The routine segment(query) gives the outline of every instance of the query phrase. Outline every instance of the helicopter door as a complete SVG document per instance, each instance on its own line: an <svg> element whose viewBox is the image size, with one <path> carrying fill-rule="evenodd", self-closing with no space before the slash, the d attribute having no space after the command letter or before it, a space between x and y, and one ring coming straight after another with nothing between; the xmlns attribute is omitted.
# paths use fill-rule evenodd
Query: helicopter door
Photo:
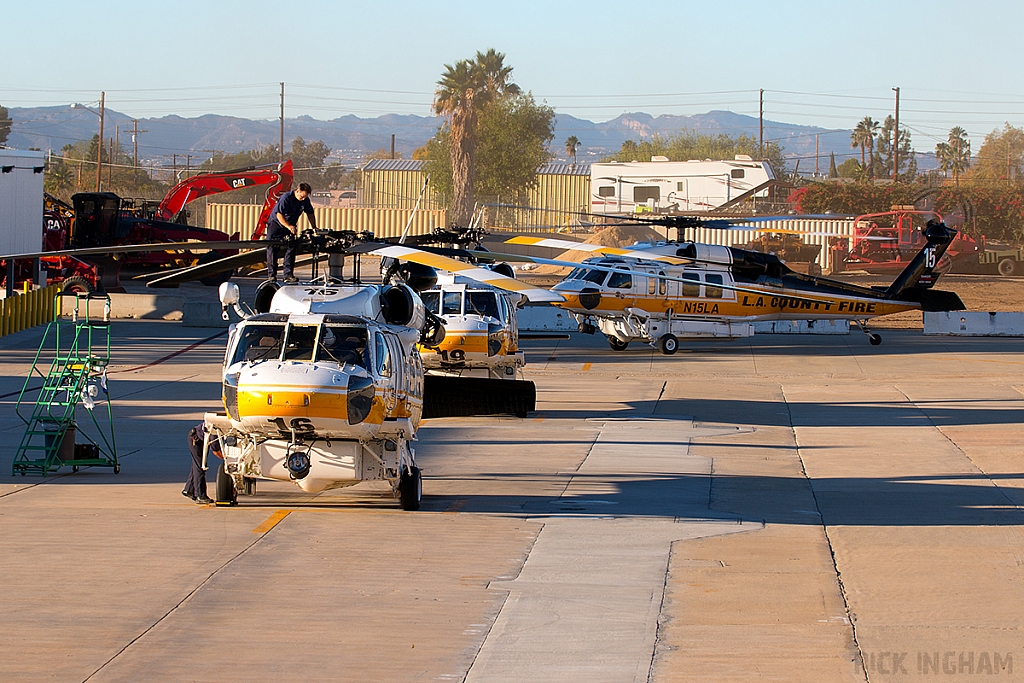
<svg viewBox="0 0 1024 683"><path fill-rule="evenodd" d="M395 359L392 354L384 334L378 331L375 335L375 369L383 381L385 411L390 414L394 410L397 401L395 377Z"/></svg>

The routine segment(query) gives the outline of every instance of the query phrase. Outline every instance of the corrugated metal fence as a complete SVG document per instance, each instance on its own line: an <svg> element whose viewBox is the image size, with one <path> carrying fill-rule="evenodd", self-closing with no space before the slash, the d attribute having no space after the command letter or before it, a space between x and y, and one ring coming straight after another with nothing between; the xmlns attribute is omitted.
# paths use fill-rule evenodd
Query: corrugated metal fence
<svg viewBox="0 0 1024 683"><path fill-rule="evenodd" d="M700 228L688 231L686 238L697 242L727 246L740 246L764 234L782 230L798 233L805 244L822 246L816 261L824 272L830 272L832 265L831 260L830 241L836 237L851 237L854 233L854 221L850 218L824 219L783 219L760 222L745 222L740 218L729 219L736 220L735 227L753 228L749 230ZM845 241L848 248L850 241Z"/></svg>
<svg viewBox="0 0 1024 683"><path fill-rule="evenodd" d="M55 303L54 298L61 289L58 285L51 286L22 293L0 300L0 336L4 336L43 324L51 322L54 318Z"/></svg>
<svg viewBox="0 0 1024 683"><path fill-rule="evenodd" d="M399 237L412 215L412 209L314 207L318 228L336 230L369 231L377 237ZM224 231L230 235L239 232L242 240L251 239L263 206L248 204L212 204L208 206L207 227ZM413 217L410 234L416 235L430 233L437 227L445 227L447 213L443 210L426 210L420 209ZM300 220L300 228L309 227L303 216Z"/></svg>

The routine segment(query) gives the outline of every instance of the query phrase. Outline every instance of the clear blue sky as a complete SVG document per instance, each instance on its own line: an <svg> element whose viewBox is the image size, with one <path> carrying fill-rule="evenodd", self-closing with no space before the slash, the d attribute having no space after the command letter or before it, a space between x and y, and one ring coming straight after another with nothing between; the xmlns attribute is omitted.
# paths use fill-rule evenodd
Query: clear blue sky
<svg viewBox="0 0 1024 683"><path fill-rule="evenodd" d="M916 149L929 150L956 124L967 129L977 150L985 134L1006 123L1024 127L1024 49L1021 45L1024 3L1006 0L817 2L800 0L708 2L444 2L282 2L222 0L158 2L99 1L87 3L3 0L5 69L0 79L0 105L30 106L96 101L104 89L108 106L135 117L215 113L267 119L278 117L278 82L286 81L286 115L329 119L348 114L367 118L386 113L429 114L433 88L445 65L492 47L506 54L515 81L560 112L596 121L608 120L626 111L686 115L720 108L757 116L759 87L765 89L765 117L772 120L848 129L867 114L879 121L893 111L893 86L901 86L901 121L911 129Z"/></svg>

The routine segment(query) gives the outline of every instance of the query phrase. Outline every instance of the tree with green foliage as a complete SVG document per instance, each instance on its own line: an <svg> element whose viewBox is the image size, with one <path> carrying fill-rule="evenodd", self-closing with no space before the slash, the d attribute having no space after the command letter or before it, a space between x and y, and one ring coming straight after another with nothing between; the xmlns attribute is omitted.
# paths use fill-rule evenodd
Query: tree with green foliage
<svg viewBox="0 0 1024 683"><path fill-rule="evenodd" d="M467 226L472 219L475 199L475 166L479 115L495 98L520 95L520 88L510 81L512 68L504 65L504 54L496 52L493 48L484 53L478 52L474 60L461 60L452 65L446 65L436 91L433 107L436 114L446 118L439 134L446 135L452 181L451 219L453 226Z"/></svg>
<svg viewBox="0 0 1024 683"><path fill-rule="evenodd" d="M553 157L547 146L553 138L554 110L544 105L537 105L531 93L498 97L480 111L478 120L473 182L475 194L501 198L512 203L524 201L526 193L538 183L536 170ZM423 147L426 160L425 171L430 174L434 193L444 197L452 197L455 191L450 148L452 143L450 131L443 128Z"/></svg>
<svg viewBox="0 0 1024 683"><path fill-rule="evenodd" d="M873 155L874 145L874 139L878 131L879 126L878 122L874 121L870 116L866 116L855 127L851 135L851 148L860 148L861 152L861 167L868 170L868 177L871 177L871 169L868 165L868 160Z"/></svg>
<svg viewBox="0 0 1024 683"><path fill-rule="evenodd" d="M504 55L492 49L484 53L478 52L475 59L447 65L435 95L434 111L446 119L435 136L413 154L413 158L426 159L425 171L430 174L434 195L450 198L451 225L467 225L471 222L477 193L520 201L527 190L537 184L536 169L552 157L547 146L553 138L554 111L549 107L537 104L532 96L510 80L512 68L504 64Z"/></svg>
<svg viewBox="0 0 1024 683"><path fill-rule="evenodd" d="M732 160L738 153L756 159L760 157L760 148L758 139L751 135L741 134L735 137L725 134L708 135L692 131L685 131L677 135L666 138L656 135L640 141L626 140L618 152L603 159L603 161L649 161L654 156L663 156L672 161L686 161L694 159ZM765 143L765 157L775 176L779 179L785 175L785 160L782 147L775 141Z"/></svg>
<svg viewBox="0 0 1024 683"><path fill-rule="evenodd" d="M1022 178L1022 168L1024 168L1024 130L1011 126L1007 122L1001 131L997 129L988 134L978 152L970 175L972 180L982 180L991 181L996 180L1008 182Z"/></svg>
<svg viewBox="0 0 1024 683"><path fill-rule="evenodd" d="M6 107L0 106L0 145L4 145L7 141L12 128L12 121L9 116L9 113Z"/></svg>
<svg viewBox="0 0 1024 683"><path fill-rule="evenodd" d="M883 123L880 131L877 136L877 154L873 160L875 167L874 177L892 177L893 171L892 139L895 126L895 118L889 114ZM916 154L912 147L910 130L901 126L899 133L899 167L897 179L901 181L912 181L916 178L917 172Z"/></svg>
<svg viewBox="0 0 1024 683"><path fill-rule="evenodd" d="M573 165L575 165L577 160L577 148L582 146L576 135L572 135L567 138L565 142L565 147L569 161Z"/></svg>
<svg viewBox="0 0 1024 683"><path fill-rule="evenodd" d="M830 156L830 160L828 177L834 179L839 177L835 159L835 153L831 151Z"/></svg>
<svg viewBox="0 0 1024 683"><path fill-rule="evenodd" d="M955 186L959 186L959 177L969 169L971 161L971 144L964 129L959 125L950 130L947 141L938 143L935 150L936 158L944 174L952 174Z"/></svg>
<svg viewBox="0 0 1024 683"><path fill-rule="evenodd" d="M837 177L848 179L863 180L866 176L865 170L856 159L850 158L841 163L837 168Z"/></svg>

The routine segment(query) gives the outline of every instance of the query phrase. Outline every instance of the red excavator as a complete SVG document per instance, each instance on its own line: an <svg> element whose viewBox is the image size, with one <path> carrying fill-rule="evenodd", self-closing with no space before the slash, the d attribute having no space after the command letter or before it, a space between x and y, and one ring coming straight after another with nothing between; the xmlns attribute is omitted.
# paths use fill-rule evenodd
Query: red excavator
<svg viewBox="0 0 1024 683"><path fill-rule="evenodd" d="M209 195L262 185L270 185L253 239L258 239L263 235L272 210L280 196L289 190L293 179L292 162L288 160L282 164L199 174L185 179L173 187L155 209L151 210L145 201L122 198L115 194L102 192L78 193L72 197L73 208L51 196L47 199L44 214L44 250L53 251L72 249L174 242L238 241L238 232L231 236L221 231L187 225L185 208L188 203ZM62 255L41 258L41 267L46 267L48 284L63 283L65 289L76 291L124 291L117 280L121 266L126 263L156 266L189 265L215 260L236 253L232 251L195 253L184 251L141 252L120 256L90 256L83 259ZM18 263L15 277L18 282L31 278L31 262ZM205 284L216 285L233 275L231 271L200 280Z"/></svg>

